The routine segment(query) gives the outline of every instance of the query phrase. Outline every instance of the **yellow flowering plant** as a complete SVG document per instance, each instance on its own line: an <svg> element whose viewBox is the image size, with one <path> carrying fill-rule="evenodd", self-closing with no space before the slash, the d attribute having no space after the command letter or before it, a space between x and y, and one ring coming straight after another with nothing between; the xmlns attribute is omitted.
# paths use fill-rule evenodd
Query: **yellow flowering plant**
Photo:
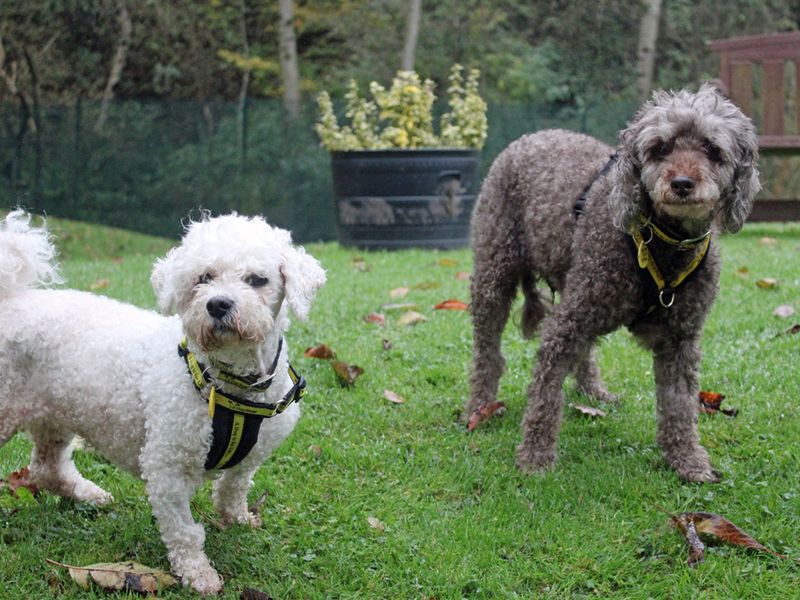
<svg viewBox="0 0 800 600"><path fill-rule="evenodd" d="M433 107L436 97L434 93L435 84L429 79L422 81L415 71L399 71L388 90L376 82L371 82L369 88L372 100L361 97L356 81L350 80L345 97L345 117L350 120L348 125L340 125L335 115L332 101L328 93L323 91L318 97L319 119L315 127L323 147L329 150L363 150L401 148L460 148L479 149L483 147L487 133L486 104L479 94L479 73L477 69L470 70L465 82L461 65L452 66L449 78L448 99L449 110L441 116L438 135L434 130Z"/></svg>

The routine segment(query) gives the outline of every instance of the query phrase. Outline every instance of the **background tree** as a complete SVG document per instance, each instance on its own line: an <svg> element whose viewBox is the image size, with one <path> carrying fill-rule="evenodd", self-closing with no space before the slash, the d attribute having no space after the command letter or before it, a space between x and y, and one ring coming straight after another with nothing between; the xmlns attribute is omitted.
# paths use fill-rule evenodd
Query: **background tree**
<svg viewBox="0 0 800 600"><path fill-rule="evenodd" d="M637 88L640 100L644 100L649 96L651 91L655 64L656 47L662 0L648 0L646 10L641 19L639 30L639 39L637 51Z"/></svg>
<svg viewBox="0 0 800 600"><path fill-rule="evenodd" d="M293 0L279 0L280 12L280 44L279 49L283 86L283 97L285 110L290 120L296 120L300 111L300 81L297 52L297 45L294 27L294 11Z"/></svg>
<svg viewBox="0 0 800 600"><path fill-rule="evenodd" d="M422 0L409 0L408 13L405 38L401 61L401 70L408 71L414 70L415 64L415 55L421 19L421 8Z"/></svg>

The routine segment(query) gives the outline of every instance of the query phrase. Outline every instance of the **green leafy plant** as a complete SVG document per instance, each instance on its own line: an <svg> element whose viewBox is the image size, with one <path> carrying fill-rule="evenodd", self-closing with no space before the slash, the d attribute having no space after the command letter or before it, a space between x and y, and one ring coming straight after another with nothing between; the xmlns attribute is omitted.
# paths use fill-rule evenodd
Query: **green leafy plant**
<svg viewBox="0 0 800 600"><path fill-rule="evenodd" d="M481 149L487 136L486 104L479 94L479 70L471 69L465 81L462 66L457 64L452 67L449 77L448 98L449 110L441 116L438 135L434 128L433 108L436 97L434 93L435 84L429 79L422 81L415 71L398 71L389 90L374 81L368 86L372 99L362 97L355 79L350 81L345 96L347 125L339 125L330 95L324 91L318 95L319 119L315 127L323 147L329 150L360 150L371 149L444 147Z"/></svg>

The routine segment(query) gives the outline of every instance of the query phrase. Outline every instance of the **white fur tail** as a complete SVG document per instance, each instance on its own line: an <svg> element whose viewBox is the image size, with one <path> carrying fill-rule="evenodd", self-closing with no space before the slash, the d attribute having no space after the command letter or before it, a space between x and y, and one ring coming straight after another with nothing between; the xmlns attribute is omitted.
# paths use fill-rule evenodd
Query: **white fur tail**
<svg viewBox="0 0 800 600"><path fill-rule="evenodd" d="M30 215L22 210L18 209L8 214L0 223L0 300L11 296L28 288L62 282L55 259L56 251L49 233L44 227L33 227L30 223Z"/></svg>

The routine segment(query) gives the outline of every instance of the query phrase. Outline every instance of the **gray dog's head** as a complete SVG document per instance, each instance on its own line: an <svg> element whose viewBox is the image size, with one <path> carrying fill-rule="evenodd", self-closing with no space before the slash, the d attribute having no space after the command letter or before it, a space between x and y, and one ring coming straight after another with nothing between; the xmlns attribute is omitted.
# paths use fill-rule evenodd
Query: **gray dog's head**
<svg viewBox="0 0 800 600"><path fill-rule="evenodd" d="M655 92L651 101L644 104L627 128L620 132L619 157L611 175L613 188L610 199L615 226L627 231L643 214L646 218L653 211L657 217L666 217L682 223L687 231L707 228L716 217L724 230L735 232L740 229L751 210L754 196L760 188L757 166L758 152L756 131L750 119L712 86L704 84L698 92Z"/></svg>

